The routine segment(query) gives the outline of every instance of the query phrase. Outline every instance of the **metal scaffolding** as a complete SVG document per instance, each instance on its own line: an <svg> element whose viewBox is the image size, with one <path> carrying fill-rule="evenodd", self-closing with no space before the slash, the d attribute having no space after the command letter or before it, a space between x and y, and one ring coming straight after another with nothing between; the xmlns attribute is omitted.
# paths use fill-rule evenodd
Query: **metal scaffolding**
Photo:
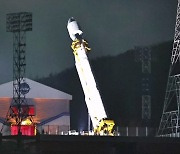
<svg viewBox="0 0 180 154"><path fill-rule="evenodd" d="M26 60L25 56L26 46L26 31L32 31L32 13L26 12L20 12L18 13L13 13L7 14L6 23L6 31L8 32L12 32L13 34L13 98L8 115L7 116L7 121L13 124L18 126L18 133L20 133L20 126L23 120L25 120L29 115L29 110L26 99L25 95L29 92L30 88L28 84L27 84L25 80Z"/></svg>
<svg viewBox="0 0 180 154"><path fill-rule="evenodd" d="M139 62L140 61L142 65L142 82L141 80L142 88L142 119L145 120L146 124L151 118L151 100L150 87L150 83L151 67L151 50L147 47L135 47L135 51L136 53L135 57L135 61Z"/></svg>
<svg viewBox="0 0 180 154"><path fill-rule="evenodd" d="M157 134L159 136L180 137L180 123L179 125L180 119L180 73L180 27L180 3L178 0L177 15L176 20L175 33L173 46L171 58L171 62L170 67L168 80L166 90L164 104L163 111L159 127Z"/></svg>

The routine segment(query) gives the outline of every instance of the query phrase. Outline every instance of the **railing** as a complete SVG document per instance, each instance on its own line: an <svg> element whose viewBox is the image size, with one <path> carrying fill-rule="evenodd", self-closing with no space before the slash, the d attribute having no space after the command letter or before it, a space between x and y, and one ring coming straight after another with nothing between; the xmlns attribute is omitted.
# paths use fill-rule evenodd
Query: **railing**
<svg viewBox="0 0 180 154"><path fill-rule="evenodd" d="M38 129L41 134L52 135L92 135L92 130L91 132L85 131L77 132L79 131L74 130L70 130L69 126L65 125L61 126L57 125L43 125L45 126L38 127ZM114 136L138 136L136 137L154 136L156 135L156 131L158 131L154 128L146 127L118 127L114 134L116 135Z"/></svg>

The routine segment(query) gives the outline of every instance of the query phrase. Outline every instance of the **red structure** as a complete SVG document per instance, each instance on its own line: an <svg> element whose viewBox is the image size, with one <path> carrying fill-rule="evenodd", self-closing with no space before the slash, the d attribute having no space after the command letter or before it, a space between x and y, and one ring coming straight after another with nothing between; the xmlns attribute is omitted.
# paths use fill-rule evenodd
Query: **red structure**
<svg viewBox="0 0 180 154"><path fill-rule="evenodd" d="M21 125L20 128L20 133L21 131L22 135L31 136L35 136L36 134L36 129L35 125ZM20 127L16 125L12 125L11 128L11 135L18 135L18 127Z"/></svg>
<svg viewBox="0 0 180 154"><path fill-rule="evenodd" d="M20 126L16 124L12 124L11 127L11 135L18 135L18 132L19 128L22 135L31 136L35 136L36 134L36 128L32 121L32 119L30 117L35 115L35 107L32 105L22 105L21 108L21 113L22 115L26 115L28 117L22 121L20 125ZM18 116L19 112L18 114L18 107L16 106L11 106L12 114L16 116Z"/></svg>
<svg viewBox="0 0 180 154"><path fill-rule="evenodd" d="M35 116L35 107L32 105L23 105L21 106L22 114L27 114L27 116ZM18 107L16 106L11 106L11 110L13 111L13 114L18 115Z"/></svg>

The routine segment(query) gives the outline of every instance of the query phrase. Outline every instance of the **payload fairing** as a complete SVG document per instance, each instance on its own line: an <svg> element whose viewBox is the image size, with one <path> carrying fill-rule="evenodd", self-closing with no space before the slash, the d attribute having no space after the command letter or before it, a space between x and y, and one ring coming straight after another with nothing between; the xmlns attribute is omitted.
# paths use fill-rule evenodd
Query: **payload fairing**
<svg viewBox="0 0 180 154"><path fill-rule="evenodd" d="M81 31L79 26L76 20L72 17L68 20L67 28L70 36L70 38L74 41L76 39L82 39L82 36L83 32Z"/></svg>

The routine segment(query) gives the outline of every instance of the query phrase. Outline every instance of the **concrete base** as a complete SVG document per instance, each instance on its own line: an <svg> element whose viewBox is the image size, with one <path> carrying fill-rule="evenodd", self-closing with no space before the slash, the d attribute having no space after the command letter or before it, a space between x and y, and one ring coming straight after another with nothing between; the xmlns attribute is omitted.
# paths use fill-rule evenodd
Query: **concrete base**
<svg viewBox="0 0 180 154"><path fill-rule="evenodd" d="M178 138L171 138L149 137L126 137L96 136L67 136L47 135L41 135L32 139L34 138L23 137L22 135L21 149L24 152L36 154L51 154L49 153L57 154L61 153L66 154L122 154L175 154L179 154L180 152L180 139ZM1 147L4 142L7 142L14 139L10 138L8 140L6 136L6 138L3 142L2 140Z"/></svg>

